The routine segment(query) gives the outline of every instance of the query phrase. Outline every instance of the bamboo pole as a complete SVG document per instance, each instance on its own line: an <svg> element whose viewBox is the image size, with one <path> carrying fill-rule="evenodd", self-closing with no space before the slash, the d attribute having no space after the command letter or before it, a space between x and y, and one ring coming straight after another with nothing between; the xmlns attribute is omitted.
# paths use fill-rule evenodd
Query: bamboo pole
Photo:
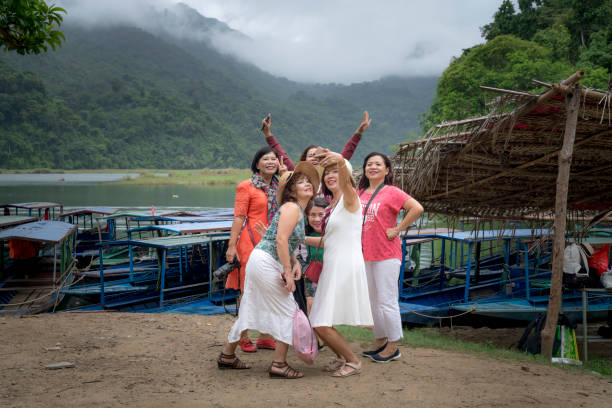
<svg viewBox="0 0 612 408"><path fill-rule="evenodd" d="M567 209L567 203L570 169L580 104L580 87L576 84L574 93L566 96L566 123L563 146L559 154L559 166L556 187L554 231L550 296L545 327L542 331L542 354L548 359L552 359L553 346L559 313L562 305L562 285L563 263Z"/></svg>
<svg viewBox="0 0 612 408"><path fill-rule="evenodd" d="M584 89L582 91L578 91L580 96L581 95L593 97L599 99L606 97L608 95L605 93L594 90L590 90ZM561 84L554 84L553 87L558 93L567 94L565 95L575 92L575 91L572 87Z"/></svg>
<svg viewBox="0 0 612 408"><path fill-rule="evenodd" d="M523 97L527 97L536 98L539 96L528 92L520 91L508 90L504 89L485 86L479 86L482 90L513 95Z"/></svg>

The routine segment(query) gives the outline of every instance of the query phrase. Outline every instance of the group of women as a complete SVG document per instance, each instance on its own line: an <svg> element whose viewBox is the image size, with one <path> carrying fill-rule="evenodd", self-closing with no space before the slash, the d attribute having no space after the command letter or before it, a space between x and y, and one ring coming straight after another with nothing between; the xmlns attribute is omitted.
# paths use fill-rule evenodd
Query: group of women
<svg viewBox="0 0 612 408"><path fill-rule="evenodd" d="M419 217L424 210L418 202L392 184L392 172L390 160L382 153L370 153L363 162L363 175L357 188L354 181L349 160L363 133L372 123L365 111L363 121L340 154L311 145L304 150L297 165L293 164L270 131L271 121L269 116L261 123L268 145L256 153L251 166L253 176L237 186L235 213L226 259L230 262L238 258L242 268L229 275L226 286L242 290L241 305L238 318L230 330L227 341L217 361L219 368L246 369L251 366L237 357L235 352L239 345L244 352L253 352L260 348L274 349L274 357L268 371L271 378L301 378L303 374L286 363L288 347L292 342L293 318L299 306L293 294L297 284L303 282L302 269L312 260L322 260L323 268L317 283L306 280L304 293L307 299L310 322L320 340L337 355L325 368L334 377L350 376L361 372L361 362L334 325L374 326L375 343L361 354L377 362L393 361L401 356L396 342L403 336L398 300L398 282L401 260L401 247L398 235ZM261 332L255 347L246 333L249 329ZM401 209L408 211L398 225L397 220ZM305 217L310 225L306 236Z"/></svg>

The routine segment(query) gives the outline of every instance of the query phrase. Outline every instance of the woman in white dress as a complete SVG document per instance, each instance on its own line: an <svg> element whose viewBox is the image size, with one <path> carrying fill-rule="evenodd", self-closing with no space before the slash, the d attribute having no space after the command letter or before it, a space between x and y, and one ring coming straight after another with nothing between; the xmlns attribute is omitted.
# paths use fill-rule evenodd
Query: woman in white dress
<svg viewBox="0 0 612 408"><path fill-rule="evenodd" d="M361 205L352 180L352 176L343 157L339 154L322 148L319 163L325 169L323 174L324 192L333 196L324 232L324 253L323 268L318 284L310 316L311 323L317 333L338 357L326 367L326 371L332 371L334 377L344 377L360 373L361 364L358 358L338 331L332 327L340 324L356 326L371 326L373 322L369 300L366 274L361 245L362 213Z"/></svg>
<svg viewBox="0 0 612 408"><path fill-rule="evenodd" d="M293 320L297 306L292 294L295 289L295 280L301 278L301 269L298 261L290 256L305 238L303 212L308 205L318 188L319 176L313 165L307 162L299 162L294 172L287 172L280 177L277 200L281 206L263 237L250 255L246 268L245 288L239 315L229 333L227 342L217 361L219 369L248 369L250 365L239 360L234 354L242 333L249 329L257 330L263 333L269 333L276 341L273 361L268 371L270 377L294 379L304 377L301 372L290 367L286 361L288 347L292 342L292 334Z"/></svg>

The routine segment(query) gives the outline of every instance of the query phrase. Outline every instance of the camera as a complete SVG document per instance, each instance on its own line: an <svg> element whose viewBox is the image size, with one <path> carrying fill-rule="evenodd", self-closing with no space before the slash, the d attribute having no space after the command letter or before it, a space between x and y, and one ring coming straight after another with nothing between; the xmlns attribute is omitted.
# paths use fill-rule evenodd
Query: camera
<svg viewBox="0 0 612 408"><path fill-rule="evenodd" d="M216 279L221 280L225 279L230 272L235 269L239 269L241 265L237 258L234 258L233 262L230 262L223 265L213 272L213 277Z"/></svg>

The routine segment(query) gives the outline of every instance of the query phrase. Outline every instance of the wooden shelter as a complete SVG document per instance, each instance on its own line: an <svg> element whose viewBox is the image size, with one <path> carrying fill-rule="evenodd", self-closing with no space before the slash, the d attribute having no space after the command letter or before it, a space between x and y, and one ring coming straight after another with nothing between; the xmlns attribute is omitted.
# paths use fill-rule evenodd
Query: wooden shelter
<svg viewBox="0 0 612 408"><path fill-rule="evenodd" d="M558 158L562 146L567 117L566 96L572 93L571 85L584 75L580 71L560 84L548 85L548 91L538 95L529 93L482 87L485 92L493 94L488 115L440 124L431 129L423 139L402 144L394 158L396 184L419 200L428 211L452 215L465 215L496 219L514 219L542 217L554 211ZM580 87L580 104L577 120L567 201L569 210L584 211L600 211L612 206L612 93Z"/></svg>
<svg viewBox="0 0 612 408"><path fill-rule="evenodd" d="M567 212L601 212L612 208L612 90L610 86L606 92L585 88L576 83L585 75L582 69L560 83L553 85L535 81L550 89L540 94L484 87L482 89L495 95L489 103L490 111L488 115L439 124L430 130L424 139L402 144L395 157L396 183L422 203L428 211L454 215L518 219L554 213L554 233L550 298L545 328L542 332L542 354L551 358L558 313L561 305L561 286Z"/></svg>

